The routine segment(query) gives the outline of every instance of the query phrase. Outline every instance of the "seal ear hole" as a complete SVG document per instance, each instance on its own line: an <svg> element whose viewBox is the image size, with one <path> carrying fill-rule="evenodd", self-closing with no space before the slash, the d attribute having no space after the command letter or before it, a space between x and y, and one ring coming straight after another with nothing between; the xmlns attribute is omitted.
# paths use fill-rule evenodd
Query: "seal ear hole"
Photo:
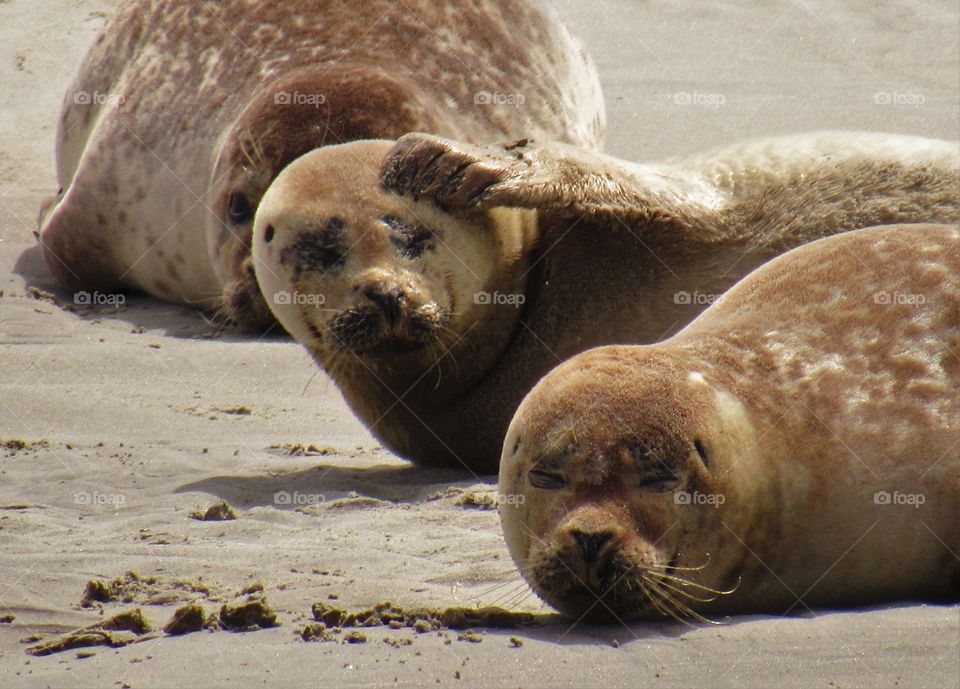
<svg viewBox="0 0 960 689"><path fill-rule="evenodd" d="M228 218L231 224L238 225L249 221L253 216L253 209L247 196L242 192L237 191L230 194L228 205Z"/></svg>
<svg viewBox="0 0 960 689"><path fill-rule="evenodd" d="M694 439L694 446L701 460L705 466L709 467L710 462L708 454L705 447L700 439Z"/></svg>
<svg viewBox="0 0 960 689"><path fill-rule="evenodd" d="M270 243L273 239L275 235L275 229L272 225L268 225L264 232L264 243Z"/></svg>
<svg viewBox="0 0 960 689"><path fill-rule="evenodd" d="M522 443L522 437L518 436L514 444L511 454L516 455Z"/></svg>

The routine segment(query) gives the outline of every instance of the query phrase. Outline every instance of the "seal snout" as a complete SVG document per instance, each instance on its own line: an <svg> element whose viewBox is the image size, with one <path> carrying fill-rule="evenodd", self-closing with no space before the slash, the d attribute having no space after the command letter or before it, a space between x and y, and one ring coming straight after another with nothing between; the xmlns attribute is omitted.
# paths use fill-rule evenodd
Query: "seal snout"
<svg viewBox="0 0 960 689"><path fill-rule="evenodd" d="M405 292L399 288L385 288L380 285L373 285L363 290L363 295L378 308L387 325L392 328L398 324L402 317L407 300Z"/></svg>

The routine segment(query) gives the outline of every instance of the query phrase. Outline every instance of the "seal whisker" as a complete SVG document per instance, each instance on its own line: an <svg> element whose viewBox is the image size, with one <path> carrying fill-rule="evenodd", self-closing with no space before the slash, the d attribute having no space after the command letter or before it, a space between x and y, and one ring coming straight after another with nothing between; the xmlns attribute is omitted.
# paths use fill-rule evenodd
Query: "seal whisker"
<svg viewBox="0 0 960 689"><path fill-rule="evenodd" d="M665 580L659 580L656 584L675 593L683 596L697 602L706 603L714 602L720 596L716 595L702 598L671 583Z"/></svg>
<svg viewBox="0 0 960 689"><path fill-rule="evenodd" d="M713 625L719 625L722 623L707 618L684 603L678 600L655 581L649 580L650 586L649 591L655 592L671 605L675 607L678 612L685 616L701 622ZM682 618L676 618L683 623L691 626L689 620Z"/></svg>
<svg viewBox="0 0 960 689"><path fill-rule="evenodd" d="M647 580L643 580L643 591L647 600L656 608L668 617L684 624L689 625L689 621L684 618L678 611L674 610L675 601L658 588L654 582Z"/></svg>
<svg viewBox="0 0 960 689"><path fill-rule="evenodd" d="M702 565L683 567L670 564L654 563L646 566L647 569L674 572L688 571L693 572L701 571L709 565L712 556L708 553L706 555L706 560Z"/></svg>
<svg viewBox="0 0 960 689"><path fill-rule="evenodd" d="M736 591L739 586L740 579L732 589L726 591L722 590L718 590L696 582L661 572L650 572L651 576L655 576L660 579L670 581L680 585L694 588L718 596L730 595Z"/></svg>

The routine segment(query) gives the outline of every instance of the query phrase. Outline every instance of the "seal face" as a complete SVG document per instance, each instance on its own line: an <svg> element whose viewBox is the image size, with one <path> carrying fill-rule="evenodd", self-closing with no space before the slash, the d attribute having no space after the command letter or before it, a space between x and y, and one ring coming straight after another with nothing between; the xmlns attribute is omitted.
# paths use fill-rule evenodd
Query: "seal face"
<svg viewBox="0 0 960 689"><path fill-rule="evenodd" d="M66 97L59 126L57 164L62 191L44 212L40 235L49 268L63 284L104 289L136 288L167 300L213 309L244 326L257 330L272 324L274 319L257 286L250 252L253 219L266 188L288 163L316 148L365 139L394 139L409 131L427 131L472 141L491 141L520 136L544 137L592 148L600 145L605 119L598 78L590 60L547 3L500 0L440 4L429 0L301 0L283 3L239 0L200 4L126 0L90 51ZM341 167L358 164L345 148Z"/></svg>
<svg viewBox="0 0 960 689"><path fill-rule="evenodd" d="M528 265L524 247L534 226L533 213L496 211L469 218L456 218L427 203L414 203L381 189L377 183L379 166L392 141L367 141L345 144L356 164L343 167L341 146L327 146L305 155L286 168L265 193L253 227L253 256L259 285L277 318L326 371L335 376L349 403L371 424L375 433L385 430L412 449L426 437L443 444L418 422L416 410L424 404L446 406L446 392L472 386L489 361L494 363L512 338L516 307L479 303L475 296L494 285L519 284ZM407 423L395 424L396 414L407 414ZM384 413L392 404L394 412L388 419Z"/></svg>
<svg viewBox="0 0 960 689"><path fill-rule="evenodd" d="M957 521L960 511L960 292L950 277L960 269L960 226L915 225L865 229L810 243L768 263L745 278L678 334L656 345L600 347L576 356L546 375L523 400L506 434L500 469L501 519L510 553L535 592L559 610L575 618L619 619L661 617L708 619L709 615L862 604L903 599L960 600Z"/></svg>
<svg viewBox="0 0 960 689"><path fill-rule="evenodd" d="M504 146L474 145L426 135L405 135L390 149L383 143L350 144L301 157L273 182L259 207L252 239L258 282L276 316L332 377L355 412L389 449L414 461L496 471L504 434L517 406L537 380L562 361L589 348L612 343L650 343L676 332L743 275L783 251L819 237L878 223L921 221L960 222L960 153L956 144L912 137L844 132L824 132L741 143L721 151L663 164L637 165L562 144L520 140ZM334 217L346 221L329 269L315 258L318 234ZM337 161L348 154L361 163L342 171ZM278 304L273 295L295 295L299 304ZM374 167L381 167L380 180L395 196L376 186Z"/></svg>

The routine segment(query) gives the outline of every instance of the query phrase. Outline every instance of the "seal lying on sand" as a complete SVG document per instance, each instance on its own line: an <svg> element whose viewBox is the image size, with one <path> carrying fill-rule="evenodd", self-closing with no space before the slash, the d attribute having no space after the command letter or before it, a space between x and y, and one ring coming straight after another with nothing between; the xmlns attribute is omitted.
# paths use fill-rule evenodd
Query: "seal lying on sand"
<svg viewBox="0 0 960 689"><path fill-rule="evenodd" d="M829 132L754 141L667 164L636 165L563 145L522 142L506 147L478 147L422 135L403 137L392 151L390 142L368 142L351 146L365 161L386 160L383 181L404 197L379 190L369 164L344 167L334 146L301 157L280 174L263 198L254 226L253 251L260 285L277 317L337 383L351 407L385 445L402 456L424 464L460 465L495 473L506 426L522 398L551 367L589 347L614 343L650 343L674 333L747 272L783 251L819 237L871 225L912 221L960 222L960 153L955 143L894 135ZM367 205L384 209L380 219L354 211Z"/></svg>
<svg viewBox="0 0 960 689"><path fill-rule="evenodd" d="M590 60L547 4L538 1L488 0L460 3L425 0L300 0L289 2L227 0L216 3L178 3L159 0L130 0L122 4L86 58L66 97L58 133L57 168L62 191L46 211L39 233L49 268L64 285L103 290L136 288L166 300L205 308L222 307L222 313L250 329L274 322L256 286L249 255L252 219L265 188L290 161L317 147L368 138L395 138L411 130L429 131L472 141L497 141L516 136L537 136L592 148L599 145L605 119L598 78ZM363 163L345 146L337 165L347 169ZM370 218L382 217L381 209L371 208Z"/></svg>
<svg viewBox="0 0 960 689"><path fill-rule="evenodd" d="M620 619L669 615L681 617L863 604L903 599L960 600L960 284L960 226L915 225L870 228L818 241L787 253L753 272L677 335L657 345L600 347L576 356L545 376L522 402L505 438L500 473L500 494L525 497L501 502L501 517L509 551L528 582L543 599L569 616Z"/></svg>

